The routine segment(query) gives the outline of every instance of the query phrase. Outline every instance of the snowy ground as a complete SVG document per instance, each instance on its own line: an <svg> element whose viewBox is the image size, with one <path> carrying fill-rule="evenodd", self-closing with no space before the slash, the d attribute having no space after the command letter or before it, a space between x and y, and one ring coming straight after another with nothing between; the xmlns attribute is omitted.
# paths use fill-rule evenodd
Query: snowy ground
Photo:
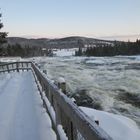
<svg viewBox="0 0 140 140"><path fill-rule="evenodd" d="M110 135L113 139L114 140L140 140L140 131L138 127L134 121L128 118L123 116L110 113L93 109L84 107L80 107L81 110L86 114L94 121L94 120L98 120L99 122L99 126Z"/></svg>
<svg viewBox="0 0 140 140"><path fill-rule="evenodd" d="M140 78L139 74L140 66L140 56L135 56L129 57L125 56L107 57L76 57L70 56L69 52L66 54L64 50L57 53L56 57L51 58L45 57L39 57L33 59L40 64L42 69L47 69L47 75L51 80L57 79L60 77L64 77L67 82L68 87L73 94L77 88L81 88L88 89L87 92L94 100L100 103L104 111L97 111L98 110L90 109L86 108L82 110L93 119L95 115L99 119L101 127L116 140L132 140L130 139L138 140L140 139L140 109L139 105L140 89ZM1 80L0 87L0 98L1 96L1 85L6 83ZM111 112L123 115L123 116L118 115L110 114L105 111ZM8 82L9 76L5 76ZM120 95L126 95L123 97ZM131 99L128 97L134 97ZM133 121L137 121L137 124ZM129 119L124 116L131 118ZM138 129L137 125L139 126ZM1 103L0 104L1 109ZM1 131L0 134L1 136ZM1 102L1 98L0 101Z"/></svg>
<svg viewBox="0 0 140 140"><path fill-rule="evenodd" d="M70 49L60 49L62 50L59 49L55 51L53 51L53 54L58 57L72 56L76 55L75 54L75 50L76 52L77 48L74 48Z"/></svg>
<svg viewBox="0 0 140 140"><path fill-rule="evenodd" d="M50 119L43 106L39 93L38 93L36 85L34 81L34 78L31 72L26 72L14 73L15 72L8 74L0 74L0 140L54 140L56 139L56 135L52 129L52 127Z"/></svg>
<svg viewBox="0 0 140 140"><path fill-rule="evenodd" d="M20 57L0 57L0 62L12 62L24 60Z"/></svg>

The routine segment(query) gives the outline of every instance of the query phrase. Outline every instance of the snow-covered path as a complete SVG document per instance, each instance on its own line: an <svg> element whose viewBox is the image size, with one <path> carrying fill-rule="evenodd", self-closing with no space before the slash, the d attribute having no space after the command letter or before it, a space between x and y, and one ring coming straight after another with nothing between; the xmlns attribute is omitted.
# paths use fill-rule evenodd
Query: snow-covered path
<svg viewBox="0 0 140 140"><path fill-rule="evenodd" d="M55 140L56 136L52 128L50 119L43 106L40 95L39 94L35 83L34 78L31 72L18 72L20 73L12 72L14 73L6 74L0 74L0 140Z"/></svg>

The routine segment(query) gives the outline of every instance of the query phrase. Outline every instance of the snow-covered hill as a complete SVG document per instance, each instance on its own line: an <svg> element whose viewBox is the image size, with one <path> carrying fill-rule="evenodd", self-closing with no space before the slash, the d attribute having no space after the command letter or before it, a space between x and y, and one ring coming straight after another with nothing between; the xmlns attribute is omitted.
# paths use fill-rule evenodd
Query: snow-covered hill
<svg viewBox="0 0 140 140"><path fill-rule="evenodd" d="M104 40L92 38L82 37L77 36L73 36L71 37L62 38L54 39L43 38L35 39L30 39L18 37L9 37L8 40L7 44L13 45L15 44L19 44L23 46L23 48L26 44L26 46L35 47L39 47L52 48L56 48L60 49L65 48L78 48L80 46L84 47L84 45L97 44L109 44L107 43L111 44L115 42L114 41Z"/></svg>

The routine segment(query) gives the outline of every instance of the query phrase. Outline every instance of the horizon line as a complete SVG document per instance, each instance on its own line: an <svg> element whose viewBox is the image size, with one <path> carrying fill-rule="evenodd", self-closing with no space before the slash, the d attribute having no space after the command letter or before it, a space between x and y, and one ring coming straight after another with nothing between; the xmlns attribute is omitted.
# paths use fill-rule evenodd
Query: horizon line
<svg viewBox="0 0 140 140"><path fill-rule="evenodd" d="M70 37L80 37L93 38L97 39L112 40L126 41L130 41L128 40L133 41L131 40L136 41L138 39L140 39L140 34L133 34L129 35L117 35L103 36L92 36L84 35L86 36L82 35L72 35L66 36L68 35L64 36L55 37L49 36L51 37L47 36L49 37L45 36L41 36L33 35L11 35L7 37L17 37L29 39L39 39L43 38L50 39L58 39Z"/></svg>

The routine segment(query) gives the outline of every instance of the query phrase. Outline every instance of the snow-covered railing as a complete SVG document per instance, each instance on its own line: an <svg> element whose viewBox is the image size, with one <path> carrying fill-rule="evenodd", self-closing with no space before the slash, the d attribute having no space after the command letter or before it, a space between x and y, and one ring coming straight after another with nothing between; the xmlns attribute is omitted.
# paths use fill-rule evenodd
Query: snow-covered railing
<svg viewBox="0 0 140 140"><path fill-rule="evenodd" d="M80 110L76 104L63 93L62 93L60 89L46 77L34 63L32 63L32 68L36 78L39 82L40 84L40 88L42 88L41 93L42 98L44 103L44 106L47 108L48 112L49 113L53 123L54 128L58 136L58 139L62 139L62 137L59 131L61 126L64 130L66 134L66 136L68 140L111 140L112 138L94 122L85 114ZM53 117L51 110L52 107L54 110L55 114ZM44 98L44 93L47 98L47 102ZM64 137L63 136L63 140L67 139L65 137ZM49 102L49 106L50 108L48 108L48 100Z"/></svg>
<svg viewBox="0 0 140 140"><path fill-rule="evenodd" d="M58 87L47 78L45 74L43 74L40 70L34 63L26 61L18 61L20 62L5 63L0 65L0 72L6 72L15 71L19 72L21 70L32 70L33 73L35 77L35 79L38 85L38 88L40 91L44 105L50 116L52 121L53 127L58 137L58 140L107 140L111 140L110 136L103 130L85 114L78 107L74 102L63 93L62 92ZM63 132L62 134L63 129L66 135L65 136Z"/></svg>
<svg viewBox="0 0 140 140"><path fill-rule="evenodd" d="M20 62L16 62L6 63L0 64L0 74L2 72L6 72L15 71L19 72L19 70L30 70L31 68L31 62L27 61L18 61Z"/></svg>

